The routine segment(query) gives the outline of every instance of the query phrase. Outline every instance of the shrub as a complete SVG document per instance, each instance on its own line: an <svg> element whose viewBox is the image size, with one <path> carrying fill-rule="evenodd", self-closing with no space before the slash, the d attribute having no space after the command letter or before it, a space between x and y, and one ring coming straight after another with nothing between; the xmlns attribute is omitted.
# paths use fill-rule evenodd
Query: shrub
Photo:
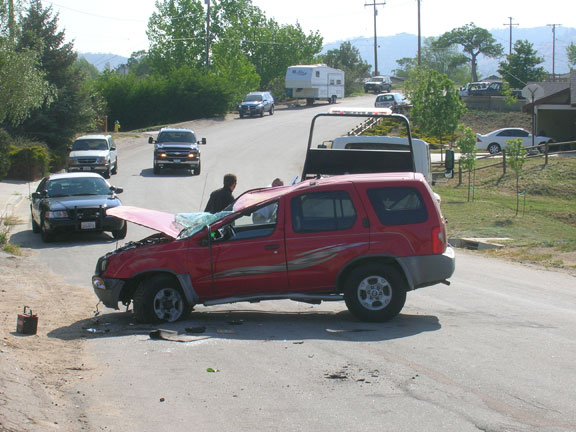
<svg viewBox="0 0 576 432"><path fill-rule="evenodd" d="M8 173L8 177L15 179L27 180L29 181L36 180L48 174L50 157L46 147L37 144L23 147L12 146L9 153L10 165Z"/></svg>

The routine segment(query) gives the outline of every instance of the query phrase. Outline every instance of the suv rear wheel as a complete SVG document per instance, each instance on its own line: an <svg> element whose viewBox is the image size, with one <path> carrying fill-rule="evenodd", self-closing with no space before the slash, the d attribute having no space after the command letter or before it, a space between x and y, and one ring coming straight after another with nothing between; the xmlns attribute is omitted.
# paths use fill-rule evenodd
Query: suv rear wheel
<svg viewBox="0 0 576 432"><path fill-rule="evenodd" d="M136 320L143 323L160 322L173 322L178 320L185 316L189 311L189 307L185 299L178 283L171 277L167 275L157 275L144 279L140 284L134 295L134 311Z"/></svg>
<svg viewBox="0 0 576 432"><path fill-rule="evenodd" d="M345 302L350 312L358 318L365 321L378 322L388 321L400 313L405 303L406 297L406 284L403 277L396 269L389 265L364 264L353 270L346 280L344 294Z"/></svg>

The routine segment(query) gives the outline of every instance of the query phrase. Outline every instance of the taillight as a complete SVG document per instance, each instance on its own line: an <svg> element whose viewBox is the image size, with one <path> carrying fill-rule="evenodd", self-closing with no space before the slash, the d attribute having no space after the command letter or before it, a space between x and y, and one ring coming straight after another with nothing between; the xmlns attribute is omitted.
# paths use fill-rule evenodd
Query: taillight
<svg viewBox="0 0 576 432"><path fill-rule="evenodd" d="M481 140L478 136L477 138L477 142L481 142Z"/></svg>
<svg viewBox="0 0 576 432"><path fill-rule="evenodd" d="M432 248L433 254L442 254L445 250L446 244L446 240L444 230L440 227L434 227L432 230Z"/></svg>

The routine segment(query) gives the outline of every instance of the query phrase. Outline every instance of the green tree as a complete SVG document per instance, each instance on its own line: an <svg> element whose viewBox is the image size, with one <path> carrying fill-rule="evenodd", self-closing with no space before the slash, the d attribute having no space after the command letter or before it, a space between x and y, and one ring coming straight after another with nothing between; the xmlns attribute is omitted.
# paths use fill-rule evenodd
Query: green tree
<svg viewBox="0 0 576 432"><path fill-rule="evenodd" d="M345 72L345 94L348 95L356 91L360 91L362 88L361 79L369 75L372 66L362 59L359 50L348 41L342 43L338 49L329 50L321 59L330 67L341 69Z"/></svg>
<svg viewBox="0 0 576 432"><path fill-rule="evenodd" d="M90 94L85 85L86 78L84 73L81 69L74 66L77 56L71 43L64 43L65 33L58 30L58 15L52 16L52 7L44 8L39 0L32 0L26 13L21 22L21 36L17 45L19 52L33 51L38 53L39 67L45 74L45 79L52 85L55 90L54 102L49 106L45 105L40 109L34 110L26 120L16 129L17 133L27 135L47 143L51 150L63 155L76 134L87 126L93 119L95 115Z"/></svg>
<svg viewBox="0 0 576 432"><path fill-rule="evenodd" d="M99 76L99 72L97 68L86 60L85 58L78 58L74 63L73 67L77 68L89 79L95 79Z"/></svg>
<svg viewBox="0 0 576 432"><path fill-rule="evenodd" d="M567 46L566 51L566 52L571 69L573 69L576 65L576 43L572 42Z"/></svg>
<svg viewBox="0 0 576 432"><path fill-rule="evenodd" d="M542 66L538 67L539 64L543 63L544 59L537 56L532 44L526 40L517 40L514 45L514 52L507 56L507 61L500 62L500 66L498 71L510 85L513 88L521 88L527 85L528 81L541 81L546 77L546 72Z"/></svg>
<svg viewBox="0 0 576 432"><path fill-rule="evenodd" d="M28 117L31 111L51 102L52 88L44 78L46 74L38 69L38 53L28 50L17 52L7 39L0 38L0 101L0 123L5 121L14 126L18 125Z"/></svg>
<svg viewBox="0 0 576 432"><path fill-rule="evenodd" d="M441 35L436 42L436 47L448 47L452 45L460 45L471 65L472 81L478 81L477 68L477 59L480 54L493 58L497 58L501 56L503 52L503 48L501 44L497 43L488 30L482 28L476 27L473 22L464 26L452 30Z"/></svg>
<svg viewBox="0 0 576 432"><path fill-rule="evenodd" d="M142 77L149 75L151 72L150 59L147 52L144 50L138 50L140 51L133 52L127 62L129 72L137 76Z"/></svg>
<svg viewBox="0 0 576 432"><path fill-rule="evenodd" d="M459 157L460 164L464 169L468 171L468 201L470 201L470 196L471 188L473 187L471 179L472 179L472 174L477 163L477 156L476 137L472 129L461 125L459 128L461 134L457 139L455 144L460 154L460 159Z"/></svg>
<svg viewBox="0 0 576 432"><path fill-rule="evenodd" d="M515 215L517 216L519 211L519 201L520 197L519 184L519 178L526 160L527 151L522 142L522 138L517 138L506 141L508 145L507 150L507 157L510 167L514 170L516 179L516 211Z"/></svg>
<svg viewBox="0 0 576 432"><path fill-rule="evenodd" d="M411 57L406 57L395 60L399 67L393 70L394 75L398 77L407 79L410 75L411 71L417 67L417 57L409 58Z"/></svg>
<svg viewBox="0 0 576 432"><path fill-rule="evenodd" d="M405 92L412 104L411 113L411 120L421 131L438 138L441 144L446 139L453 136L461 117L465 111L465 106L461 100L453 82L445 75L434 70L422 68L416 68L411 72L410 77L406 84Z"/></svg>

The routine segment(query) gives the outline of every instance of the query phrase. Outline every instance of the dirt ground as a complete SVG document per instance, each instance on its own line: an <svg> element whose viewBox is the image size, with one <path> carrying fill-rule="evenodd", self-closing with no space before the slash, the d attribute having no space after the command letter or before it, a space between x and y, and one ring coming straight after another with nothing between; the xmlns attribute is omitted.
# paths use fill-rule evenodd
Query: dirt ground
<svg viewBox="0 0 576 432"><path fill-rule="evenodd" d="M82 411L82 395L73 390L75 383L87 377L95 368L91 367L83 349L84 337L89 334L84 327L90 326L93 310L89 305L95 304L93 295L90 291L62 283L62 278L53 274L46 268L42 268L28 256L12 256L0 250L0 432L57 431L76 431L89 429ZM38 330L36 335L23 335L16 332L18 315L27 304L33 306L33 313L38 315Z"/></svg>

